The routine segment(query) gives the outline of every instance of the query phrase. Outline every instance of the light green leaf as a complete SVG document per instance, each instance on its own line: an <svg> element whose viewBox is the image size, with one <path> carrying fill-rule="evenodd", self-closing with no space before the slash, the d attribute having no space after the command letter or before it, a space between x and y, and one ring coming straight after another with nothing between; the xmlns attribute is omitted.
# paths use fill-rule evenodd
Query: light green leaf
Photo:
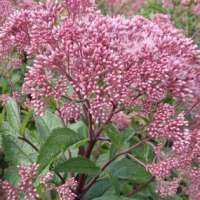
<svg viewBox="0 0 200 200"><path fill-rule="evenodd" d="M19 165L20 164L28 164L32 161L27 153L25 152L23 146L24 148L23 142L22 142L18 140L14 137L10 135L2 135L2 147L5 154L5 158L7 162L8 161L10 165L15 166Z"/></svg>
<svg viewBox="0 0 200 200"><path fill-rule="evenodd" d="M24 135L28 124L33 115L33 111L32 110L28 110L30 111L26 112L23 120L20 127L20 134L23 135Z"/></svg>
<svg viewBox="0 0 200 200"><path fill-rule="evenodd" d="M20 116L20 111L18 106L17 105L17 104L14 99L10 98L9 97L8 103L7 101L6 108L7 120L12 128L16 130L17 131L21 130L20 129L20 123L21 125Z"/></svg>
<svg viewBox="0 0 200 200"><path fill-rule="evenodd" d="M88 128L84 122L83 121L79 121L75 123L73 123L68 125L68 129L69 128L75 131L75 132L79 132L81 134L85 137L87 137L88 129Z"/></svg>
<svg viewBox="0 0 200 200"><path fill-rule="evenodd" d="M46 139L50 134L50 132L57 128L62 128L63 126L63 124L60 118L56 115L50 111L49 110L45 112L44 116L40 117L39 116L35 116L35 121L37 129L40 134L42 139L43 139L44 142Z"/></svg>

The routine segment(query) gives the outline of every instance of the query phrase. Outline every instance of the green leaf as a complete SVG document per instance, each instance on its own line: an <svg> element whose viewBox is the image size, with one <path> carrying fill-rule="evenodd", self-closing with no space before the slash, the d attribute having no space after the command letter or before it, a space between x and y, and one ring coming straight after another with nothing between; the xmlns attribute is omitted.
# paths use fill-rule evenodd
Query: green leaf
<svg viewBox="0 0 200 200"><path fill-rule="evenodd" d="M118 195L119 197L120 193L120 183L117 177L112 175L113 174L109 174L110 178L110 180L115 191L116 195Z"/></svg>
<svg viewBox="0 0 200 200"><path fill-rule="evenodd" d="M141 183L146 181L152 176L147 172L146 171L143 166L142 166L136 162L132 160L126 158L122 158L124 159L118 160L112 163L108 169L109 173L110 173L114 176L119 177L117 178L131 180Z"/></svg>
<svg viewBox="0 0 200 200"><path fill-rule="evenodd" d="M35 117L35 121L37 129L41 136L44 142L47 139L50 134L50 132L57 128L62 128L63 126L63 124L60 118L56 115L50 111L49 110L45 112L44 116L41 117L37 116Z"/></svg>
<svg viewBox="0 0 200 200"><path fill-rule="evenodd" d="M5 170L4 178L8 181L14 186L16 186L20 179L18 172L18 170L17 166L10 166L9 168Z"/></svg>
<svg viewBox="0 0 200 200"><path fill-rule="evenodd" d="M61 128L63 127L63 123L61 119L55 114L53 113L49 110L48 109L45 113L45 114L42 118L46 124L50 131L52 131L57 128Z"/></svg>
<svg viewBox="0 0 200 200"><path fill-rule="evenodd" d="M122 136L121 136L119 131L112 125L108 125L106 128L106 134L110 139L112 143L113 144L117 147L120 147L121 146Z"/></svg>
<svg viewBox="0 0 200 200"><path fill-rule="evenodd" d="M83 121L79 121L75 123L73 123L68 125L68 129L69 128L75 131L75 132L79 132L81 134L85 137L87 137L88 129L88 128L84 122Z"/></svg>
<svg viewBox="0 0 200 200"><path fill-rule="evenodd" d="M78 157L76 158L72 158L58 165L55 169L55 171L60 172L75 172L85 174L98 174L100 172L100 168L96 166L96 165L93 161L86 159L82 157Z"/></svg>
<svg viewBox="0 0 200 200"><path fill-rule="evenodd" d="M130 198L121 196L111 195L105 195L103 196L98 198L92 199L95 200L140 200L135 198Z"/></svg>
<svg viewBox="0 0 200 200"><path fill-rule="evenodd" d="M33 115L33 111L31 110L27 112L26 111L24 118L20 127L20 134L23 135L25 134L25 131L29 122Z"/></svg>
<svg viewBox="0 0 200 200"><path fill-rule="evenodd" d="M137 157L137 158L145 163L149 163L152 162L153 158L154 158L154 154L152 146L148 144L144 144L139 147L134 149L133 152L134 156Z"/></svg>
<svg viewBox="0 0 200 200"><path fill-rule="evenodd" d="M21 125L20 116L20 111L17 105L17 104L14 99L10 98L9 99L6 105L7 120L12 128L16 130L17 131L21 130L20 129L20 123Z"/></svg>
<svg viewBox="0 0 200 200"><path fill-rule="evenodd" d="M59 129L54 129L50 135L42 146L40 150L37 162L40 164L39 171L41 172L47 165L51 164L51 162L55 160L55 159L60 153L65 151L68 147L76 143L82 139L83 139L81 135L78 133L77 133L70 129L66 128L57 128Z"/></svg>
<svg viewBox="0 0 200 200"><path fill-rule="evenodd" d="M10 135L2 135L2 147L5 154L5 160L9 162L10 165L15 166L19 165L20 164L28 164L32 161L29 156L24 150L24 146L23 142L22 142L18 140L14 137Z"/></svg>
<svg viewBox="0 0 200 200"><path fill-rule="evenodd" d="M35 120L36 127L38 132L39 132L39 134L41 137L41 143L45 141L48 137L50 135L50 131L48 127L42 117L36 117Z"/></svg>
<svg viewBox="0 0 200 200"><path fill-rule="evenodd" d="M100 181L99 181L92 187L91 188L86 194L86 196L85 194L86 199L90 200L95 198L98 197L102 196L111 186L110 180L109 179L105 179Z"/></svg>

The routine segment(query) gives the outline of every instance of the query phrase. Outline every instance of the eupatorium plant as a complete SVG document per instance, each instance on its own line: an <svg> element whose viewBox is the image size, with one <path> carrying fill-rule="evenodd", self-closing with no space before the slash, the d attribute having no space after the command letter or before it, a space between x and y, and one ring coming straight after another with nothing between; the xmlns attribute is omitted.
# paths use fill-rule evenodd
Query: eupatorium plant
<svg viewBox="0 0 200 200"><path fill-rule="evenodd" d="M27 65L27 60L31 61L27 68L22 89L23 95L27 97L26 106L34 108L36 115L43 116L46 110L51 107L62 120L63 126L68 127L60 132L56 129L39 148L24 137L18 137L39 152L38 160L39 168L39 174L47 165L56 172L62 181L61 185L49 189L59 192L60 199L84 199L90 189L104 177L100 172L92 176L87 176L88 172L84 167L86 163L91 166L91 162L96 161L99 156L98 148L108 143L109 148L115 146L104 164L100 163L101 172L106 171L108 167L120 157L125 156L139 164L152 174L151 178L142 185L129 190L124 196L132 196L156 179L157 189L163 197L176 195L177 190L180 186L184 193L190 195L193 200L198 200L200 195L198 189L200 184L199 178L199 125L187 120L189 115L194 122L199 113L192 112L199 104L200 59L198 48L191 39L185 37L183 33L172 25L168 16L156 14L151 21L139 15L128 19L122 16L113 17L103 16L96 8L93 2L85 0L64 0L59 2L49 1L42 3L34 3L30 8L14 10L7 18L1 27L0 38L0 56L2 64L6 60L18 57L24 57L23 62ZM8 199L17 199L18 191L23 189L26 199L39 199L32 182L28 180L36 176L37 164L29 167L20 167L19 172L21 179L18 190L7 182L3 182L2 187L5 191ZM71 145L78 142L78 133L68 131L76 124L81 121L87 125L85 139L78 144L79 150L74 153L68 152L70 159L59 166L60 160L55 159ZM134 155L134 150L144 145L154 148L154 158L146 162ZM134 136L130 134L126 144L121 145L127 138L118 141L129 126L136 132ZM71 168L68 172L72 172L73 178L66 181L66 174L58 174L66 167ZM69 160L75 165L78 161L84 165L77 168L69 167ZM137 119L143 118L143 122L133 126ZM70 141L64 137L73 136ZM46 183L47 176L41 180ZM48 144L51 149L47 152ZM110 129L115 130L113 135Z"/></svg>

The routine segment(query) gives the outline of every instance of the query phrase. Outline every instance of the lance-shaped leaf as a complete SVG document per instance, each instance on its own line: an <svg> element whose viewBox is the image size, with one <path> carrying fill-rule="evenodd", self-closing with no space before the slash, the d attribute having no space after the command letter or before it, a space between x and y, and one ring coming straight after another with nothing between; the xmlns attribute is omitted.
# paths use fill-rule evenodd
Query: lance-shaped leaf
<svg viewBox="0 0 200 200"><path fill-rule="evenodd" d="M39 153L38 159L37 161L40 166L39 168L39 172L41 172L47 165L51 164L51 162L55 160L58 155L62 152L63 152L70 146L78 142L84 138L80 135L82 134L77 133L70 129L66 128L57 128L59 129L54 129L50 135L42 146Z"/></svg>
<svg viewBox="0 0 200 200"><path fill-rule="evenodd" d="M60 172L75 172L85 174L96 174L100 172L100 168L96 166L96 165L93 161L86 159L82 157L75 157L77 158L72 158L58 165L55 169L55 171Z"/></svg>

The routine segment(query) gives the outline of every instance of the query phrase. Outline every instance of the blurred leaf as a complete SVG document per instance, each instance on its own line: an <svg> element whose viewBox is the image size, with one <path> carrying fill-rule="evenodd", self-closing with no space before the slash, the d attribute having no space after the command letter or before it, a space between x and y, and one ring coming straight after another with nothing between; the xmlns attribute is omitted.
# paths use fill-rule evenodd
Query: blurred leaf
<svg viewBox="0 0 200 200"><path fill-rule="evenodd" d="M150 178L151 176L141 165L134 161L127 158L123 158L123 159L118 160L112 163L108 169L109 173L113 174L112 175L117 177L121 179L133 180L134 181L140 183L144 182Z"/></svg>
<svg viewBox="0 0 200 200"><path fill-rule="evenodd" d="M41 117L37 116L35 117L35 121L37 129L41 136L44 142L47 139L50 134L50 132L57 128L62 128L63 126L63 124L60 118L56 115L48 110L48 111L45 112L44 116Z"/></svg>
<svg viewBox="0 0 200 200"><path fill-rule="evenodd" d="M20 164L27 164L31 162L32 162L29 155L24 151L22 142L18 140L14 137L10 135L2 135L2 147L5 154L5 160L9 162L9 165L16 166Z"/></svg>
<svg viewBox="0 0 200 200"><path fill-rule="evenodd" d="M33 115L33 111L31 110L27 112L26 112L23 120L20 127L20 134L23 135L25 134L25 131L29 122Z"/></svg>
<svg viewBox="0 0 200 200"><path fill-rule="evenodd" d="M8 103L7 101L6 108L7 120L12 128L16 130L18 133L20 129L21 120L20 122L20 111L17 105L17 104L13 98L9 98Z"/></svg>
<svg viewBox="0 0 200 200"><path fill-rule="evenodd" d="M139 200L141 199L134 198L130 198L121 196L111 195L107 195L97 198L93 199L96 200Z"/></svg>
<svg viewBox="0 0 200 200"><path fill-rule="evenodd" d="M110 180L113 187L115 191L116 195L118 195L119 197L120 193L120 183L117 177L112 175L113 174L109 174Z"/></svg>
<svg viewBox="0 0 200 200"><path fill-rule="evenodd" d="M18 168L15 166L10 166L9 168L5 170L4 178L8 181L13 185L16 186L20 178L18 172Z"/></svg>
<svg viewBox="0 0 200 200"><path fill-rule="evenodd" d="M86 194L85 196L87 200L90 200L95 198L98 197L102 196L111 186L111 183L109 179L106 179L99 181L92 187L91 188Z"/></svg>
<svg viewBox="0 0 200 200"><path fill-rule="evenodd" d="M72 158L62 163L57 166L56 165L55 171L60 172L75 172L85 174L98 174L100 172L100 168L96 166L96 165L93 161L85 159L86 158L80 157L75 157L77 158Z"/></svg>

